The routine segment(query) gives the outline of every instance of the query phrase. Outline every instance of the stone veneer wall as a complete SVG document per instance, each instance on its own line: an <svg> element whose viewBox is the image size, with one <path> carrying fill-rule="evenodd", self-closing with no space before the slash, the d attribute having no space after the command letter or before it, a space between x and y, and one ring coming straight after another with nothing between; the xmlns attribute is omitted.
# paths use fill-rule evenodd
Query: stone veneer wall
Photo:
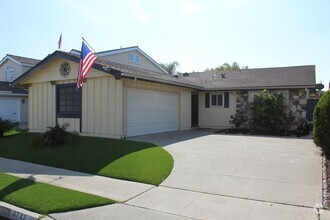
<svg viewBox="0 0 330 220"><path fill-rule="evenodd" d="M296 129L300 119L305 118L306 116L306 109L307 103L306 90L304 89L291 89L293 90L289 90L289 107L288 111L294 118L291 129ZM249 98L249 94L248 91L237 91L236 94L236 112L238 112L242 110L247 111L247 107Z"/></svg>
<svg viewBox="0 0 330 220"><path fill-rule="evenodd" d="M247 114L248 112L248 100L249 96L248 91L237 91L236 94L236 112L238 112L242 110L246 112ZM249 122L246 122L244 126L247 127L249 126Z"/></svg>
<svg viewBox="0 0 330 220"><path fill-rule="evenodd" d="M241 110L245 110L247 109L248 99L248 91L237 91L236 94L236 112L240 111Z"/></svg>
<svg viewBox="0 0 330 220"><path fill-rule="evenodd" d="M293 125L295 128L299 122L299 120L306 117L306 111L307 103L306 90L304 89L291 89L293 90L289 90L289 105L290 113L293 117L294 116Z"/></svg>

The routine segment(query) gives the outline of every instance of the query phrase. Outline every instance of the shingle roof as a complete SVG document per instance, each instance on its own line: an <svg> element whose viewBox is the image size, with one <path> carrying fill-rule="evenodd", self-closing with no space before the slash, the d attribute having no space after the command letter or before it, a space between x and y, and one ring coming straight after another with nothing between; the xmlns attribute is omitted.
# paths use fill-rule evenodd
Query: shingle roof
<svg viewBox="0 0 330 220"><path fill-rule="evenodd" d="M8 54L6 55L9 56L14 59L23 64L30 65L34 65L38 63L39 61L40 63L40 60L26 57L19 56Z"/></svg>
<svg viewBox="0 0 330 220"><path fill-rule="evenodd" d="M142 78L152 81L157 81L166 82L170 84L174 84L189 87L197 88L202 89L201 85L193 82L191 82L184 77L180 77L176 78L169 74L167 74L151 71L149 70L136 67L118 63L102 59L102 58L98 57L95 63L100 65L106 68L103 68L104 71L107 72L107 68L109 69L109 68L121 72L122 77L132 77L132 78L136 77L141 79ZM76 54L64 52L62 50L61 53L74 57L78 59L80 58L80 56Z"/></svg>
<svg viewBox="0 0 330 220"><path fill-rule="evenodd" d="M29 93L25 90L20 88L12 87L10 82L8 82L0 81L0 92L6 91L7 92L11 92L17 94L26 94Z"/></svg>
<svg viewBox="0 0 330 220"><path fill-rule="evenodd" d="M293 88L302 88L306 87L311 88L315 88L315 65L305 66L281 67L273 68L248 69L237 71L205 72L191 73L188 76L182 76L181 74L177 77L173 77L172 75L160 73L123 64L113 62L98 58L93 67L97 69L114 75L118 74L122 77L135 78L152 81L175 85L202 90L229 90L248 89ZM46 64L53 57L61 57L65 59L69 59L75 62L79 62L79 55L60 51L55 51L54 53L49 55L37 65L31 69L13 82L18 85L21 80L30 75L37 69ZM223 79L222 75L226 76Z"/></svg>
<svg viewBox="0 0 330 220"><path fill-rule="evenodd" d="M278 88L303 87L312 87L316 85L315 78L315 65L309 65L307 66L277 67L273 68L247 69L236 71L203 72L190 73L189 76L185 77L187 80L196 84L200 84L203 88L208 89L242 89L265 88Z"/></svg>
<svg viewBox="0 0 330 220"><path fill-rule="evenodd" d="M185 77L179 76L181 77L174 77L174 76L170 74L166 74L152 71L140 68L122 64L117 63L105 60L98 58L96 62L101 65L105 66L109 68L117 70L121 72L123 77L136 77L141 79L141 78L152 81L156 81L165 82L184 86L188 87L192 87L202 89L202 87L200 83L196 82L196 83L189 80Z"/></svg>

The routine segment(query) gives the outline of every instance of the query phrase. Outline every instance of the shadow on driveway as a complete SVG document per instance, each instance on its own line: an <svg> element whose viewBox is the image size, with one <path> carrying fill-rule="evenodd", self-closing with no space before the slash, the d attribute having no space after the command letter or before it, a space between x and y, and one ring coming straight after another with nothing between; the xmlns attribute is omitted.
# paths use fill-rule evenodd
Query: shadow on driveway
<svg viewBox="0 0 330 220"><path fill-rule="evenodd" d="M139 141L148 142L156 144L160 146L166 147L166 146L177 143L189 140L212 134L214 134L216 130L214 129L207 129L197 128L199 129L194 129L183 131L178 131L161 133L148 135L138 136L128 138L128 140L132 140Z"/></svg>

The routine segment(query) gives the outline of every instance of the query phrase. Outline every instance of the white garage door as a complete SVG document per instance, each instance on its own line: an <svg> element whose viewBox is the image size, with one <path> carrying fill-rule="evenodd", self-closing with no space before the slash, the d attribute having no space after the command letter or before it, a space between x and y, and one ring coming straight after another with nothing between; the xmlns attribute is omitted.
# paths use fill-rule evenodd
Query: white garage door
<svg viewBox="0 0 330 220"><path fill-rule="evenodd" d="M179 94L175 93L163 92L148 90L136 89L128 88L127 93L127 136L132 136L156 133L169 131L173 131L178 130L179 120Z"/></svg>
<svg viewBox="0 0 330 220"><path fill-rule="evenodd" d="M7 98L0 98L0 117L11 120L16 121L20 120L19 119L19 100L15 99Z"/></svg>

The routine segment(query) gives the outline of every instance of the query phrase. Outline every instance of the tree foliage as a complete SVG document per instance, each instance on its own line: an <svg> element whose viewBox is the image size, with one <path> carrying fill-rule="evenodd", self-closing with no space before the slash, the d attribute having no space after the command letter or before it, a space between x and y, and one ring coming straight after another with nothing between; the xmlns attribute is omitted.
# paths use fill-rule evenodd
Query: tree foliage
<svg viewBox="0 0 330 220"><path fill-rule="evenodd" d="M229 121L230 123L231 124L235 126L235 128L239 128L247 122L248 120L245 110L242 109L238 111L235 114L230 116L231 120Z"/></svg>
<svg viewBox="0 0 330 220"><path fill-rule="evenodd" d="M228 63L224 63L220 66L213 68L208 68L204 71L208 72L221 71L229 71L240 70L239 64L237 62L233 62L231 65Z"/></svg>
<svg viewBox="0 0 330 220"><path fill-rule="evenodd" d="M160 63L160 66L164 69L170 74L172 74L172 75L176 73L176 70L178 66L180 66L179 62L175 61L168 63Z"/></svg>
<svg viewBox="0 0 330 220"><path fill-rule="evenodd" d="M0 138L4 136L4 133L10 131L15 128L18 127L19 123L17 122L13 122L7 119L4 119L0 117Z"/></svg>
<svg viewBox="0 0 330 220"><path fill-rule="evenodd" d="M330 154L330 91L328 91L323 94L319 100L318 104L315 107L313 115L313 139L315 144L320 147L323 152L329 156Z"/></svg>
<svg viewBox="0 0 330 220"><path fill-rule="evenodd" d="M284 102L284 97L282 93L273 93L265 90L260 94L255 96L253 101L250 105L250 109L252 114L252 118L256 127L269 132L275 132L279 130L283 120L285 107Z"/></svg>

